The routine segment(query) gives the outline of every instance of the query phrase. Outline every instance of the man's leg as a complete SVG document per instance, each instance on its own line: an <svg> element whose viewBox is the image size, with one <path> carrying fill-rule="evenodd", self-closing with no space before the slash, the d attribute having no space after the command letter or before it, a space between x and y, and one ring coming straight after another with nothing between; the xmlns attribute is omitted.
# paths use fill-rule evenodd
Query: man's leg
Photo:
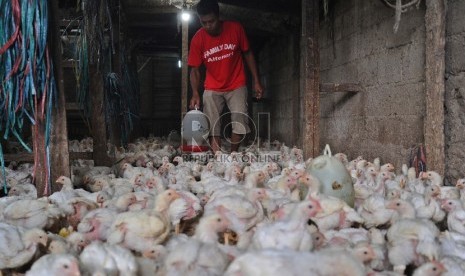
<svg viewBox="0 0 465 276"><path fill-rule="evenodd" d="M238 151L241 142L245 134L250 132L249 124L249 120L247 106L247 96L248 92L246 87L241 87L233 91L229 92L225 95L227 105L231 112L232 133L231 138L231 151Z"/></svg>
<svg viewBox="0 0 465 276"><path fill-rule="evenodd" d="M231 152L238 152L238 149L240 145L242 138L243 140L243 135L241 134L237 134L233 132L231 136Z"/></svg>
<svg viewBox="0 0 465 276"><path fill-rule="evenodd" d="M211 151L212 149L213 154L217 153L216 152L221 150L221 141L220 136L211 136L210 139Z"/></svg>
<svg viewBox="0 0 465 276"><path fill-rule="evenodd" d="M210 139L209 143L212 151L216 154L216 151L221 150L221 142L220 138L221 136L221 125L220 114L223 109L225 102L224 96L222 92L216 92L209 90L205 90L203 96L204 112L208 118L210 126L210 134L209 132Z"/></svg>

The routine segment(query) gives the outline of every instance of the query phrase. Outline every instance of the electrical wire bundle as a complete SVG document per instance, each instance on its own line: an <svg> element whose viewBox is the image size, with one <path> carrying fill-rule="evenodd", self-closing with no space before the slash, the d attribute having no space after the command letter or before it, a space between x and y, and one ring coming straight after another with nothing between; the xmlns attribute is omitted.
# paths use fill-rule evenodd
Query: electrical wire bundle
<svg viewBox="0 0 465 276"><path fill-rule="evenodd" d="M33 143L35 170L40 157L44 160L47 165L45 175L45 187L44 194L49 194L50 190L50 154L49 150L51 114L53 104L56 100L56 89L52 64L47 44L48 18L48 0L0 0L0 59L0 129L1 139L8 139L13 136L19 141L28 152L33 152L21 136L25 118L33 125ZM3 151L0 145L0 158L3 175L3 184L6 192L6 178L4 166ZM37 152L39 148L45 148L45 156L39 156ZM44 141L39 141L38 133L43 131Z"/></svg>
<svg viewBox="0 0 465 276"><path fill-rule="evenodd" d="M117 117L117 122L120 122L120 128L121 142L124 147L128 144L130 134L134 126L134 120L139 118L138 114L139 108L139 85L137 76L134 70L131 70L126 60L125 47L121 47L121 52L120 56L121 60L121 77L118 77L116 73L112 72L108 73L106 82L105 93L106 121L109 122ZM108 123L106 124L109 126L112 124Z"/></svg>
<svg viewBox="0 0 465 276"><path fill-rule="evenodd" d="M96 66L104 79L104 105L105 121L108 128L112 127L115 121L120 123L120 127L119 131L122 144L126 145L129 139L129 135L133 128L133 119L137 117L139 101L138 93L139 89L137 80L137 76L128 66L126 60L126 52L124 46L120 47L120 55L121 73L113 71L112 57L115 53L113 42L113 34L111 16L112 9L119 8L110 4L114 2L106 0L100 1L95 1L83 0L81 7L83 14L83 19L81 23L81 35L78 41L77 54L79 58L75 73L78 86L77 93L77 100L85 118L89 118L91 111L89 84L89 66ZM113 129L108 129L111 133Z"/></svg>

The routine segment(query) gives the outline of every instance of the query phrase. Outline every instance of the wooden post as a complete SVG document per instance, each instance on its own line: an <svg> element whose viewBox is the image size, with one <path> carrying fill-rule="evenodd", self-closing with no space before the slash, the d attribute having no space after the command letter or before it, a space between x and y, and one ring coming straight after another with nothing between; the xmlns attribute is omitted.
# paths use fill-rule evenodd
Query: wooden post
<svg viewBox="0 0 465 276"><path fill-rule="evenodd" d="M425 143L427 159L427 166L428 170L433 170L444 176L445 171L445 146L444 123L444 105L445 85L444 81L445 67L445 8L445 0L426 0L426 12L425 16L426 36L426 59L425 79L426 93L426 117L424 123Z"/></svg>
<svg viewBox="0 0 465 276"><path fill-rule="evenodd" d="M182 87L181 96L181 119L182 121L184 115L187 111L188 101L188 67L187 63L188 51L188 29L189 25L187 21L181 20L182 28L182 82L181 89Z"/></svg>
<svg viewBox="0 0 465 276"><path fill-rule="evenodd" d="M53 185L58 177L62 175L70 177L69 155L68 144L68 139L65 100L64 83L61 50L60 25L58 2L60 0L53 0L51 3L51 12L49 13L51 17L51 49L54 67L55 79L57 87L58 106L54 107L52 113L52 120L50 142L50 158L51 174L50 178L52 185L52 191L59 190L59 187Z"/></svg>
<svg viewBox="0 0 465 276"><path fill-rule="evenodd" d="M32 126L32 133L34 136L34 162L35 166L34 177L34 183L36 187L37 191L37 196L41 197L48 194L46 187L47 186L46 175L47 165L45 143L45 126L42 120L36 120L35 125Z"/></svg>
<svg viewBox="0 0 465 276"><path fill-rule="evenodd" d="M93 153L94 161L96 166L106 166L111 165L107 153L107 148L106 144L107 140L107 131L105 121L104 98L104 86L102 74L99 70L97 65L89 65L90 90L92 110L91 113L91 119L93 142Z"/></svg>
<svg viewBox="0 0 465 276"><path fill-rule="evenodd" d="M302 0L302 23L301 46L301 89L303 97L303 124L301 128L301 142L304 155L305 158L314 157L319 155L319 142L320 132L319 128L320 112L319 102L320 62L318 37L319 33L319 1L315 0L311 1L306 0Z"/></svg>

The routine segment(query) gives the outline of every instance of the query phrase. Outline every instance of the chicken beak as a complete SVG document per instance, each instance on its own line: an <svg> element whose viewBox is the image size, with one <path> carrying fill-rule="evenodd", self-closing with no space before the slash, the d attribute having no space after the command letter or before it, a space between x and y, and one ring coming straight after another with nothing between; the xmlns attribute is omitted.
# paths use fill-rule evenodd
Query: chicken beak
<svg viewBox="0 0 465 276"><path fill-rule="evenodd" d="M176 191L175 192L174 190L173 196L173 200L180 198L179 192L178 194Z"/></svg>
<svg viewBox="0 0 465 276"><path fill-rule="evenodd" d="M437 267L438 271L436 272L441 273L447 272L447 270L443 264L435 260L433 260L432 263L434 263Z"/></svg>
<svg viewBox="0 0 465 276"><path fill-rule="evenodd" d="M80 270L79 269L79 265L77 263L73 262L71 266L71 274L69 275L76 276L81 276Z"/></svg>
<svg viewBox="0 0 465 276"><path fill-rule="evenodd" d="M322 207L319 201L312 199L311 202L313 203L315 207L314 212L317 213L321 212L322 211Z"/></svg>
<svg viewBox="0 0 465 276"><path fill-rule="evenodd" d="M461 189L462 189L464 188L464 184L458 181L456 185L456 188Z"/></svg>
<svg viewBox="0 0 465 276"><path fill-rule="evenodd" d="M389 209L395 209L395 202L393 201L388 201L385 205L386 208Z"/></svg>
<svg viewBox="0 0 465 276"><path fill-rule="evenodd" d="M427 179L427 174L425 172L421 172L419 173L419 177L422 181L423 180Z"/></svg>
<svg viewBox="0 0 465 276"><path fill-rule="evenodd" d="M48 239L46 236L45 238L40 240L39 243L46 247L47 247Z"/></svg>
<svg viewBox="0 0 465 276"><path fill-rule="evenodd" d="M371 260L375 259L376 258L376 254L373 249L374 248L369 248L368 252L368 256L370 259Z"/></svg>
<svg viewBox="0 0 465 276"><path fill-rule="evenodd" d="M446 200L442 200L441 203L440 207L443 209L446 209L447 204L447 200L445 199Z"/></svg>

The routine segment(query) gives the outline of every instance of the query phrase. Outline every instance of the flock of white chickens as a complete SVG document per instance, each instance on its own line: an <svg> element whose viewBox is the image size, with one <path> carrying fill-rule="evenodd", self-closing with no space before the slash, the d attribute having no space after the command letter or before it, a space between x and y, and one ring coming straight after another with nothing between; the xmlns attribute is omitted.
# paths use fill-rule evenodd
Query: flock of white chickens
<svg viewBox="0 0 465 276"><path fill-rule="evenodd" d="M63 188L47 197L38 198L34 185L30 184L32 166L25 164L6 170L8 196L0 198L0 268L4 275L140 275L345 275L465 275L465 179L458 179L456 186L443 186L443 178L434 171L422 172L417 178L415 169L404 166L397 171L391 163L381 163L379 159L369 161L359 157L350 161L344 153L336 154L353 178L356 206L350 206L340 199L319 193L320 181L305 170L311 160L304 160L300 149L287 147L283 144L266 144L261 148L252 145L246 152L228 154L219 152L206 161L206 155L182 155L160 138L139 139L125 152L117 152L122 161L113 167L96 167L81 160L72 166L72 178L60 177L55 182ZM81 150L93 147L88 138L82 148L76 140L71 148Z"/></svg>

